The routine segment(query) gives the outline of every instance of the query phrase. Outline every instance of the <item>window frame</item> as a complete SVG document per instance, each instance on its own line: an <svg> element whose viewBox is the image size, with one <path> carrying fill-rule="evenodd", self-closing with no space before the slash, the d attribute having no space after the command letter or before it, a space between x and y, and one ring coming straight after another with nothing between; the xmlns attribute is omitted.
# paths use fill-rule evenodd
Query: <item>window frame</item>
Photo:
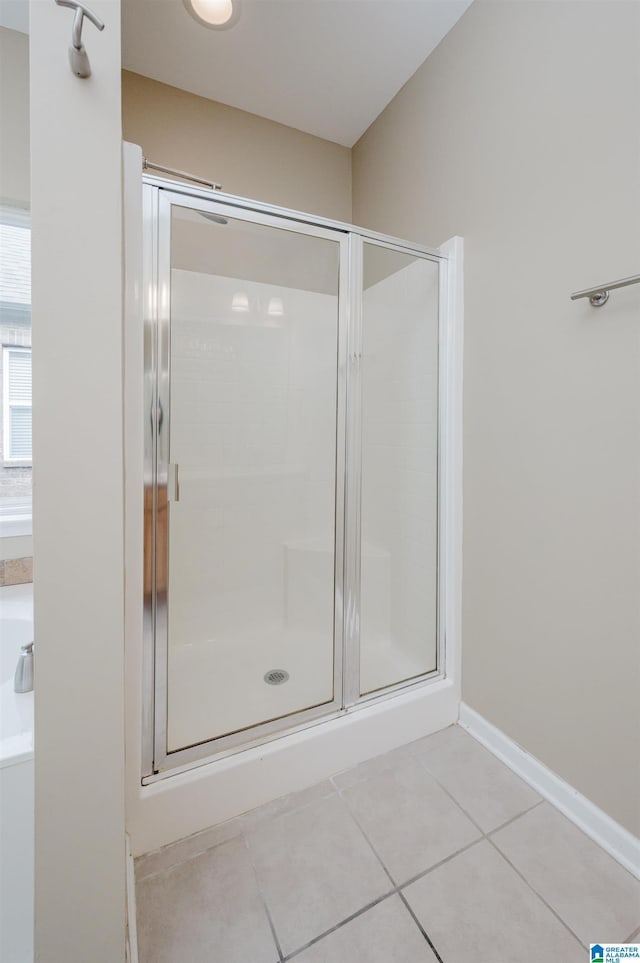
<svg viewBox="0 0 640 963"><path fill-rule="evenodd" d="M16 408L33 410L33 403L26 404L21 402L10 402L10 354L28 354L31 358L33 349L29 346L9 345L2 345L2 356L3 374L2 385L3 451L2 466L14 468L20 467L29 468L33 466L33 459L15 458L11 457L11 440L12 434L11 411Z"/></svg>
<svg viewBox="0 0 640 963"><path fill-rule="evenodd" d="M32 493L22 496L0 496L0 544L5 538L30 537L32 533ZM24 349L32 352L32 346L7 344L0 339L0 348L3 379L2 394L2 427L3 433L2 456L0 460L0 469L33 469L33 459L10 459L6 457L8 450L8 439L7 435L10 431L5 401L8 390L4 356L6 350ZM0 224L28 229L31 234L31 217L29 208L0 202ZM31 303L13 302L2 302L3 317L23 323L27 321L31 324ZM4 557L0 548L0 558ZM33 398L31 407L33 411Z"/></svg>

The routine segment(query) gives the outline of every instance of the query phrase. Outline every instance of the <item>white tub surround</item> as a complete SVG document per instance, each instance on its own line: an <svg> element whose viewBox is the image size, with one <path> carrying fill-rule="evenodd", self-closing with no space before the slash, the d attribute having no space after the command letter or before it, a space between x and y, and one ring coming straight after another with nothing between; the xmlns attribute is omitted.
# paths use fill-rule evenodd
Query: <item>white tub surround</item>
<svg viewBox="0 0 640 963"><path fill-rule="evenodd" d="M33 586L29 584L0 587L0 766L10 765L33 757L33 692L15 693L13 687L15 671L22 645L33 641Z"/></svg>
<svg viewBox="0 0 640 963"><path fill-rule="evenodd" d="M33 540L31 535L8 535L0 538L0 559L6 560L32 557L33 553Z"/></svg>
<svg viewBox="0 0 640 963"><path fill-rule="evenodd" d="M33 692L17 694L13 690L14 675L21 645L33 640L33 599L32 584L0 587L0 851L2 855L2 871L0 875L0 960L10 963L33 963L34 808Z"/></svg>
<svg viewBox="0 0 640 963"><path fill-rule="evenodd" d="M30 496L10 496L0 499L0 539L7 538L30 538L32 534L32 500ZM11 555L5 556L1 557L16 557Z"/></svg>

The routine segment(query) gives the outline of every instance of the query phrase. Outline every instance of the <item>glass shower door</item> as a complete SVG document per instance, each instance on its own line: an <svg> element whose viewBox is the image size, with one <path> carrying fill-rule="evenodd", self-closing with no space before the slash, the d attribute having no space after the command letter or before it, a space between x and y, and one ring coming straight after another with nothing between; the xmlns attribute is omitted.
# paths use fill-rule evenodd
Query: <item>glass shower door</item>
<svg viewBox="0 0 640 963"><path fill-rule="evenodd" d="M363 696L435 671L438 667L439 627L438 606L439 584L439 427L439 262L380 242L364 241L362 258L361 355L361 508L359 693Z"/></svg>
<svg viewBox="0 0 640 963"><path fill-rule="evenodd" d="M340 702L341 644L340 617L335 604L335 584L341 577L342 544L337 545L336 490L342 468L337 452L344 447L337 421L342 389L338 375L343 336L338 285L342 241L330 232L161 191L159 281L166 298L160 320L158 471L158 521L157 566L167 591L157 604L156 639L166 639L166 652L155 684L159 731L165 725L167 755L216 740L220 746L247 740L246 729L262 733L283 725L285 717L326 713Z"/></svg>

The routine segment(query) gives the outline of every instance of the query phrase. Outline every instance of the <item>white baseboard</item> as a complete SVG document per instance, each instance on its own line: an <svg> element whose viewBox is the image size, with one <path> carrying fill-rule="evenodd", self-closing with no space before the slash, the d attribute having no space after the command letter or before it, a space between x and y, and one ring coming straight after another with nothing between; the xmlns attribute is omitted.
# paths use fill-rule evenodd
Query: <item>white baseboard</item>
<svg viewBox="0 0 640 963"><path fill-rule="evenodd" d="M465 730L560 811L588 836L598 844L635 877L640 878L640 840L538 760L527 752L501 731L464 703L460 704L459 723Z"/></svg>
<svg viewBox="0 0 640 963"><path fill-rule="evenodd" d="M137 936L137 921L136 906L134 862L131 850L129 834L125 834L126 881L126 901L127 915L126 946L128 963L139 963Z"/></svg>

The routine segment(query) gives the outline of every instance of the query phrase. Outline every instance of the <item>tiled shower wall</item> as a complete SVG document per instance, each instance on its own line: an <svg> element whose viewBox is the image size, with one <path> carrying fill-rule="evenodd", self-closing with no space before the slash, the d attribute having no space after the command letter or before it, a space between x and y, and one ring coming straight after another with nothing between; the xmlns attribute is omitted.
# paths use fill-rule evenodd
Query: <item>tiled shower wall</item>
<svg viewBox="0 0 640 963"><path fill-rule="evenodd" d="M172 618L179 637L205 638L213 620L223 633L236 630L238 610L246 627L248 604L255 627L284 621L287 609L286 552L300 565L300 548L325 555L327 598L314 607L331 611L336 409L337 299L330 295L174 269L172 276L172 460L180 463L181 522L171 536ZM372 558L390 558L391 584L367 586L368 556L363 563L363 634L372 639L396 640L425 670L426 646L435 654L437 551L438 271L435 264L418 260L367 288L364 296L363 371L363 541ZM391 598L390 623L380 624L378 600L382 592ZM282 301L282 316L268 314L274 298ZM234 296L249 310L233 311Z"/></svg>
<svg viewBox="0 0 640 963"><path fill-rule="evenodd" d="M328 588L332 589L331 547L334 527L337 324L337 298L330 295L174 269L172 276L171 460L180 464L180 505L171 508L182 517L171 533L171 618L176 638L207 638L213 623L220 632L233 632L241 621L243 626L282 623L286 608L286 550L289 543L326 541ZM234 296L247 310L233 311ZM281 306L283 314L268 313ZM327 617L331 628L331 599Z"/></svg>

